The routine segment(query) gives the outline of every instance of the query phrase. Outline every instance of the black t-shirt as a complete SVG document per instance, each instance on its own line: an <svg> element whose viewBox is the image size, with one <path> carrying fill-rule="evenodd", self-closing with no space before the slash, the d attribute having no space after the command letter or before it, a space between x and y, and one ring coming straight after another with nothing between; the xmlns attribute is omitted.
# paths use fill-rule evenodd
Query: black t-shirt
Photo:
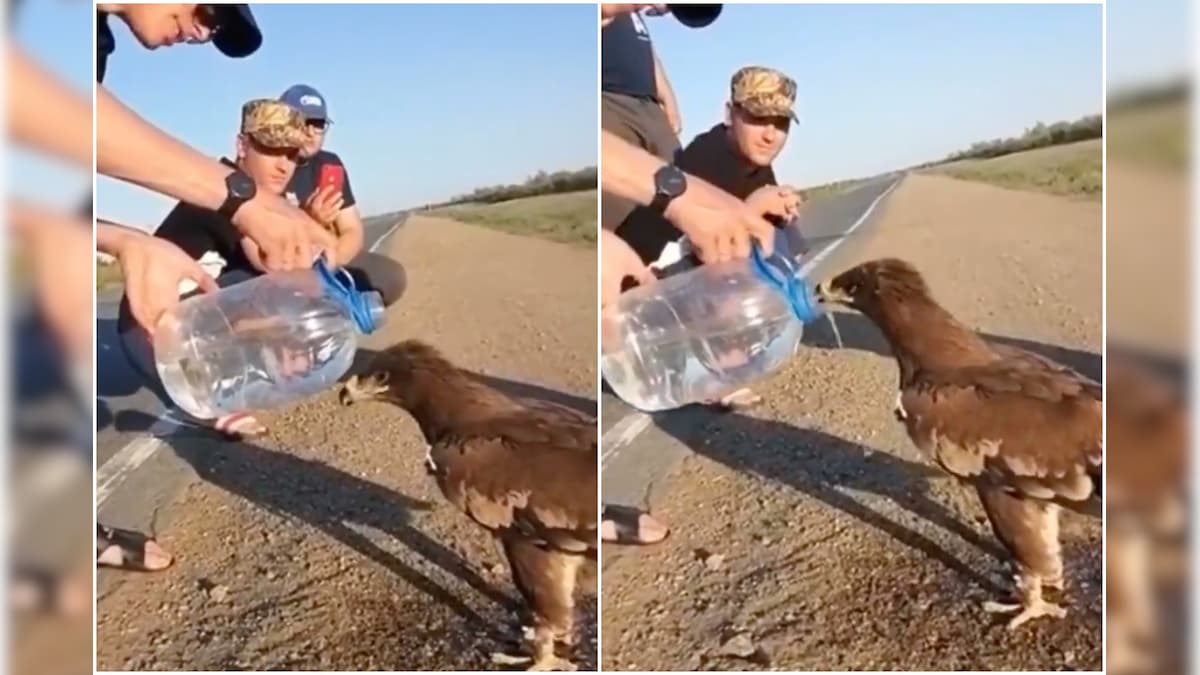
<svg viewBox="0 0 1200 675"><path fill-rule="evenodd" d="M322 150L313 157L297 167L295 172L285 191L286 195L295 197L299 205L303 205L306 201L317 189L321 167L328 164L343 166L344 175L343 200L343 208L353 207L356 203L351 186L349 174L345 169L342 160L334 153Z"/></svg>
<svg viewBox="0 0 1200 675"><path fill-rule="evenodd" d="M240 241L242 236L231 221L214 210L201 207L181 201L168 213L153 235L173 242L194 259L200 259L206 252L215 251L227 261L226 269L240 269L258 273L243 252ZM236 169L236 164L226 158L221 158L222 164Z"/></svg>
<svg viewBox="0 0 1200 675"><path fill-rule="evenodd" d="M103 82L108 58L115 50L115 39L108 23L108 12L96 11L96 41L97 55L96 74L98 82Z"/></svg>
<svg viewBox="0 0 1200 675"><path fill-rule="evenodd" d="M601 32L601 58L602 64L601 91L658 100L654 63L654 55L650 37L641 16L636 13L617 15Z"/></svg>
<svg viewBox="0 0 1200 675"><path fill-rule="evenodd" d="M729 137L725 125L719 124L694 138L677 156L676 165L684 171L707 181L737 197L744 200L762 186L778 184L771 166L757 167L748 171ZM648 264L658 259L667 244L680 238L681 233L667 220L648 208L637 207L616 231L640 256Z"/></svg>

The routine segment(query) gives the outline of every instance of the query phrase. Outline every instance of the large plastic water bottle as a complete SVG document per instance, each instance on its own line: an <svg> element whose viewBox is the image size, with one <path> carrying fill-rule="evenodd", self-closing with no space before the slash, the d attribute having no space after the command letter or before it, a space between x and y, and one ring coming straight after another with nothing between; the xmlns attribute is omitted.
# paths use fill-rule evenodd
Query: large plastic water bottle
<svg viewBox="0 0 1200 675"><path fill-rule="evenodd" d="M807 282L800 277L782 236L776 235L776 251L768 258L755 247L751 258L699 266L622 294L614 310L602 316L602 375L614 391L630 405L647 412L667 410L690 404L717 400L770 374L794 355L800 343L804 325L822 314Z"/></svg>
<svg viewBox="0 0 1200 675"><path fill-rule="evenodd" d="M358 292L348 272L332 273L321 260L312 269L266 274L212 293L192 296L162 318L154 334L154 354L158 373L168 395L183 410L199 419L210 419L234 412L275 409L332 387L351 366L357 346L357 335L372 333L381 322L384 308L379 292Z"/></svg>

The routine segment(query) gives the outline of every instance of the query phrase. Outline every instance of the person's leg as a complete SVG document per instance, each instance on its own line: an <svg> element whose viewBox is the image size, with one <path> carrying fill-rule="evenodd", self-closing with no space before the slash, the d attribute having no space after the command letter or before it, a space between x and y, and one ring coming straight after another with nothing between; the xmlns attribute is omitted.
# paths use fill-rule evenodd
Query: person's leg
<svg viewBox="0 0 1200 675"><path fill-rule="evenodd" d="M601 121L603 129L640 148L653 152L649 146L650 141L640 128L636 99L619 94L601 93ZM602 191L601 198L601 224L603 228L614 232L638 204L630 200Z"/></svg>
<svg viewBox="0 0 1200 675"><path fill-rule="evenodd" d="M407 286L406 272L402 264L385 255L363 250L344 267L354 279L356 287L361 291L366 290L378 291L382 295L384 306L391 306L403 296Z"/></svg>

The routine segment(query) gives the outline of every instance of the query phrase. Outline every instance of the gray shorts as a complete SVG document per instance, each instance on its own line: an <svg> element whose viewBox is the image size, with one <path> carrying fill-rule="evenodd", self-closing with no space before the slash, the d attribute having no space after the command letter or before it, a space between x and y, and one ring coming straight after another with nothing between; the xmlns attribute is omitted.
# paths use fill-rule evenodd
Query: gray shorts
<svg viewBox="0 0 1200 675"><path fill-rule="evenodd" d="M603 129L645 150L667 162L673 162L681 147L679 140L671 127L665 112L659 104L652 100L633 97L622 94L604 92L601 96L601 121ZM602 192L601 221L602 227L613 231L626 219L636 206L636 202Z"/></svg>

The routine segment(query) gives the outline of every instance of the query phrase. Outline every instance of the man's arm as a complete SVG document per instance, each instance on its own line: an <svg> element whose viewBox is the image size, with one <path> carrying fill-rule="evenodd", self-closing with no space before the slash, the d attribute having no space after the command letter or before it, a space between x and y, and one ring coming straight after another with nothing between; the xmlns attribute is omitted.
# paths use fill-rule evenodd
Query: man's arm
<svg viewBox="0 0 1200 675"><path fill-rule="evenodd" d="M774 228L747 207L745 203L699 178L688 176L687 190L669 203L664 213L665 218L688 236L703 261L708 262L750 256L750 237L758 240L765 254L769 255L773 249ZM654 178L656 171L665 165L664 161L602 129L601 138L601 189L644 206L649 205L654 195Z"/></svg>
<svg viewBox="0 0 1200 675"><path fill-rule="evenodd" d="M224 180L233 170L163 132L133 112L101 85L96 85L96 128L104 131L96 136L96 173L116 178L195 205L214 210L220 207L226 195Z"/></svg>
<svg viewBox="0 0 1200 675"><path fill-rule="evenodd" d="M654 51L654 57L656 92L673 131L678 136L682 130L682 123L675 95L657 53Z"/></svg>
<svg viewBox="0 0 1200 675"><path fill-rule="evenodd" d="M91 104L85 97L63 85L59 80L28 57L22 49L11 43L5 50L8 61L9 94L7 106L10 136L20 143L35 147L90 171L92 160L92 135Z"/></svg>

